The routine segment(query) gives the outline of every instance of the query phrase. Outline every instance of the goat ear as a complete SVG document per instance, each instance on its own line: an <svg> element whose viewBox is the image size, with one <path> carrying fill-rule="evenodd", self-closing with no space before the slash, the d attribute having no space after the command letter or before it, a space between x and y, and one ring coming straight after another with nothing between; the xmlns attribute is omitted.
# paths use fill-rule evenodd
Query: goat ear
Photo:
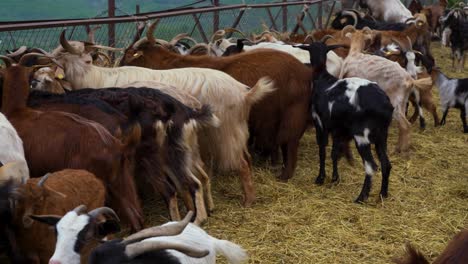
<svg viewBox="0 0 468 264"><path fill-rule="evenodd" d="M238 39L237 42L237 49L240 51L242 51L244 47L244 41L247 39Z"/></svg>
<svg viewBox="0 0 468 264"><path fill-rule="evenodd" d="M36 221L47 224L47 225L54 226L61 220L61 216L55 215L29 215L30 218Z"/></svg>
<svg viewBox="0 0 468 264"><path fill-rule="evenodd" d="M308 45L302 44L298 45L294 45L293 47L298 48L309 51L309 49L310 45L306 44Z"/></svg>
<svg viewBox="0 0 468 264"><path fill-rule="evenodd" d="M117 233L121 231L119 223L115 220L111 219L109 220L105 220L107 221L98 224L97 226L96 235L98 238L102 238L110 234L112 234Z"/></svg>
<svg viewBox="0 0 468 264"><path fill-rule="evenodd" d="M63 79L58 79L59 82L64 90L68 91L72 91L73 90L72 87L71 83Z"/></svg>

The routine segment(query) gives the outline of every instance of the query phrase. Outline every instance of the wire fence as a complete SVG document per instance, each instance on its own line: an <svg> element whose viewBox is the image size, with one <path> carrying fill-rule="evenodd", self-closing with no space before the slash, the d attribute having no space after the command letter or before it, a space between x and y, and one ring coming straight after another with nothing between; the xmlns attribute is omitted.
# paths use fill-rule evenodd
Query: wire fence
<svg viewBox="0 0 468 264"><path fill-rule="evenodd" d="M67 29L67 38L74 40L87 40L86 26L94 27L99 25L100 29L95 32L96 43L123 48L128 46L136 33L136 29L138 21L151 22L155 19L161 19L155 31L155 37L163 39L170 39L180 33L187 33L198 41L208 42L214 31L220 28L231 27L236 28L245 33L259 33L263 31L262 23L271 29L275 29L279 31L291 31L295 29L300 33L304 33L298 25L298 19L302 17L302 26L309 31L325 27L330 15L338 8L339 1L331 0L315 0L311 1L300 1L283 3L223 6L219 7L197 8L166 12L159 12L109 18L101 18L77 20L43 21L32 21L8 23L0 23L0 51L11 50L21 46L38 47L50 51L57 47L59 36L63 29Z"/></svg>

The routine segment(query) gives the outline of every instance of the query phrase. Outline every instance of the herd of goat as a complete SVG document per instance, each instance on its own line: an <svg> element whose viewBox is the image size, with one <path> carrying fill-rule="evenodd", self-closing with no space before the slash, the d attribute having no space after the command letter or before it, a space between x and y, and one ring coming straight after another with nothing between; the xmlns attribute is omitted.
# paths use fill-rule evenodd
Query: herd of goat
<svg viewBox="0 0 468 264"><path fill-rule="evenodd" d="M425 8L416 0L412 1L409 11L399 0L360 0L361 7L369 9L367 13L353 9L336 13L330 29L318 30L306 36L266 31L248 38L237 30L227 29L216 32L209 43L199 43L183 33L168 41L155 38L154 31L158 21L151 24L142 38L145 25L139 25L135 39L112 66L108 53L123 50L95 44L92 29L86 42L66 40L65 29L60 36L60 46L51 52L23 46L0 56L6 66L0 69L0 232L0 252L5 252L12 263L216 263L216 254L223 254L230 263L244 263L247 259L246 251L234 243L212 237L199 227L214 209L210 180L212 174L234 171L240 176L244 206L251 206L255 200L251 153L270 159L273 165L282 160L281 182L290 179L295 171L300 140L309 125L314 125L319 150L320 170L315 182L322 185L325 180L326 147L331 134L332 182L339 182L338 163L341 157L353 160L349 145L353 141L362 160L365 174L364 184L356 202L363 203L368 199L374 174L379 170L371 150L374 144L382 175L381 198L387 197L391 165L387 152L388 130L393 119L397 124L399 132L396 152L407 152L410 145L410 124L419 118L421 128L425 127L423 108L432 114L435 126L444 125L449 108L459 108L464 132L468 133L466 114L468 107L468 79L451 79L440 71L431 53L431 39L440 37L445 45L451 47L454 70L461 71L464 66L464 53L468 46L468 10L461 6L448 9L446 0ZM173 222L144 229L144 217L140 196L156 194L163 198ZM468 263L468 232L462 231L434 263ZM428 263L425 257L410 246L407 256L396 261L405 264ZM109 240L104 238L120 231L120 218L134 233L126 238ZM432 85L438 87L443 115L439 121L432 93ZM188 213L181 221L178 198L182 200ZM416 110L410 119L406 118L409 101ZM244 36L238 39L225 37L236 32Z"/></svg>

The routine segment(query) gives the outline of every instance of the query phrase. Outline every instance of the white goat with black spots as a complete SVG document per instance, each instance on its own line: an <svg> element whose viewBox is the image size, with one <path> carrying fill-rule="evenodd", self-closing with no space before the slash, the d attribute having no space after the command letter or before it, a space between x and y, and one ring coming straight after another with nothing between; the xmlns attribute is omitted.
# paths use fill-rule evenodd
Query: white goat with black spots
<svg viewBox="0 0 468 264"><path fill-rule="evenodd" d="M382 185L380 193L382 197L388 197L388 183L391 167L387 154L387 143L388 129L392 119L393 106L384 91L374 82L359 78L347 78L339 80L328 73L325 65L327 52L340 46L327 46L323 43L315 42L309 45L302 45L298 47L309 51L314 72L312 103L312 116L315 124L317 141L319 146L320 166L320 171L316 180L316 184L323 184L326 176L325 167L325 160L326 156L325 149L328 142L328 134L331 133L333 141L332 151L333 169L332 182L339 182L338 163L341 153L348 142L353 139L364 164L365 170L365 181L361 192L355 202L363 202L367 200L371 187L372 178L378 168L372 156L371 144L375 144L377 153L382 169Z"/></svg>

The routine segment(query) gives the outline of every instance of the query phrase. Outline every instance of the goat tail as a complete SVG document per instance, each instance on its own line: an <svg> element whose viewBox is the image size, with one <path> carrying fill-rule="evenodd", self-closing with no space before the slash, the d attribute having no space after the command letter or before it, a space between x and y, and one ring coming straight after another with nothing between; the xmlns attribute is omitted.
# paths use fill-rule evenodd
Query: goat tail
<svg viewBox="0 0 468 264"><path fill-rule="evenodd" d="M245 249L234 243L226 240L222 240L216 239L215 243L215 250L218 255L218 253L224 256L228 261L228 263L233 264L238 264L245 263L248 259L248 255Z"/></svg>
<svg viewBox="0 0 468 264"><path fill-rule="evenodd" d="M433 82L432 84L432 79L429 77L425 78L419 79L417 80L413 80L412 83L413 87L420 91L430 90L432 88Z"/></svg>
<svg viewBox="0 0 468 264"><path fill-rule="evenodd" d="M218 127L220 126L220 121L218 117L213 113L210 106L208 105L203 105L201 109L195 110L189 118L193 119L203 126L207 126Z"/></svg>
<svg viewBox="0 0 468 264"><path fill-rule="evenodd" d="M132 152L137 146L141 141L142 130L140 124L137 122L131 122L131 124L127 124L125 129L121 138L121 142L122 142L124 146L125 152Z"/></svg>
<svg viewBox="0 0 468 264"><path fill-rule="evenodd" d="M247 94L246 97L246 101L248 105L252 105L260 100L268 94L274 91L275 90L274 83L272 79L268 77L261 77L257 82Z"/></svg>
<svg viewBox="0 0 468 264"><path fill-rule="evenodd" d="M406 254L403 258L394 260L394 263L399 264L429 264L429 262L424 256L421 252L414 248L411 244L407 244L406 247Z"/></svg>

